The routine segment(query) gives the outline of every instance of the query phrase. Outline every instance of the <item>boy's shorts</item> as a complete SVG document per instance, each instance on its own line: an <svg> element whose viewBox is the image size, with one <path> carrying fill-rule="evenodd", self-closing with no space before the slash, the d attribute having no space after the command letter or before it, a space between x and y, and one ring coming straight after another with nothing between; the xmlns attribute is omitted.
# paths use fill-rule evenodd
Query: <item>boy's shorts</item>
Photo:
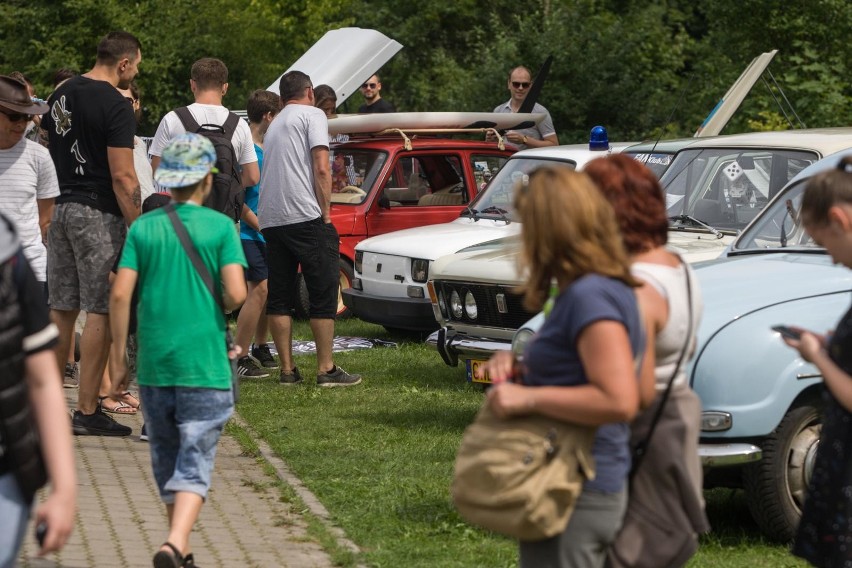
<svg viewBox="0 0 852 568"><path fill-rule="evenodd" d="M149 438L152 467L162 501L166 504L174 504L176 492L189 492L198 494L205 500L209 488L217 444L224 426L233 412L233 400L232 391L200 388L139 386L146 428Z"/></svg>
<svg viewBox="0 0 852 568"><path fill-rule="evenodd" d="M246 280L250 282L260 282L268 279L267 251L266 242L247 239L242 239L241 241L244 253L247 260L248 267L245 273Z"/></svg>

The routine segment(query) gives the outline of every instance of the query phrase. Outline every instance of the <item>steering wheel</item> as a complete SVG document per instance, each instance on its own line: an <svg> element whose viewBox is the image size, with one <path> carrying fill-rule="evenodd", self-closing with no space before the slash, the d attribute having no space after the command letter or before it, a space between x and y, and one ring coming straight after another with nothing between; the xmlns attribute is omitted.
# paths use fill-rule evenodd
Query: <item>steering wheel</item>
<svg viewBox="0 0 852 568"><path fill-rule="evenodd" d="M354 194L362 196L366 195L366 192L362 189L356 186L352 185L347 185L340 189L339 193L345 193Z"/></svg>

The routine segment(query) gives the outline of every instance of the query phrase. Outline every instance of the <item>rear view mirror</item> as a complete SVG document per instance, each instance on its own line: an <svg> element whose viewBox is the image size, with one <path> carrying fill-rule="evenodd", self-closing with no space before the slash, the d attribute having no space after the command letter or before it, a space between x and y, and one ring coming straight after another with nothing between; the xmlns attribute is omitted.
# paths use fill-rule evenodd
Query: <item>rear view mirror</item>
<svg viewBox="0 0 852 568"><path fill-rule="evenodd" d="M737 160L740 166L744 170L754 170L755 168L754 160L752 157L744 156L740 156Z"/></svg>

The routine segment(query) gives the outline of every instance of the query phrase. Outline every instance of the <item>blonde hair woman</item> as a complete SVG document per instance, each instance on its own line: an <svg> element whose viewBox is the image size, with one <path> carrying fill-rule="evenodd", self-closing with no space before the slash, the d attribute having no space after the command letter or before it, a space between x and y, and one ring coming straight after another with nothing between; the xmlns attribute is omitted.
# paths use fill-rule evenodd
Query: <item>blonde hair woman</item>
<svg viewBox="0 0 852 568"><path fill-rule="evenodd" d="M593 449L596 465L596 478L587 482L565 532L544 541L519 543L521 567L599 567L604 565L606 550L620 527L627 501L626 484L630 463L628 422L636 415L639 405L639 389L634 360L644 350L644 338L634 290L638 283L633 277L612 207L586 175L566 168L546 167L535 171L516 189L515 206L523 225L520 264L527 278L522 288L526 308L537 310L547 305L548 318L524 352L522 370L508 351L496 354L486 365L496 385L488 392L488 402L498 417L539 414L577 424L599 426Z"/></svg>

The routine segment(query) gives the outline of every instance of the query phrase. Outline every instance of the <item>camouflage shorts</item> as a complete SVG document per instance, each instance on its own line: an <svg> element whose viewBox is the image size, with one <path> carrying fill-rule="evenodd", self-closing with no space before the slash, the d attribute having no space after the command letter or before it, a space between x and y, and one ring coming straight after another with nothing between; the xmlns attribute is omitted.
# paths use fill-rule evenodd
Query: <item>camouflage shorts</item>
<svg viewBox="0 0 852 568"><path fill-rule="evenodd" d="M127 336L126 347L127 367L129 380L131 383L135 383L137 379L137 345L136 334L134 333Z"/></svg>
<svg viewBox="0 0 852 568"><path fill-rule="evenodd" d="M79 310L99 314L108 314L110 284L109 275L126 236L127 229L123 218L79 203L63 203L56 206L48 234L48 286L50 308L60 310Z"/></svg>

